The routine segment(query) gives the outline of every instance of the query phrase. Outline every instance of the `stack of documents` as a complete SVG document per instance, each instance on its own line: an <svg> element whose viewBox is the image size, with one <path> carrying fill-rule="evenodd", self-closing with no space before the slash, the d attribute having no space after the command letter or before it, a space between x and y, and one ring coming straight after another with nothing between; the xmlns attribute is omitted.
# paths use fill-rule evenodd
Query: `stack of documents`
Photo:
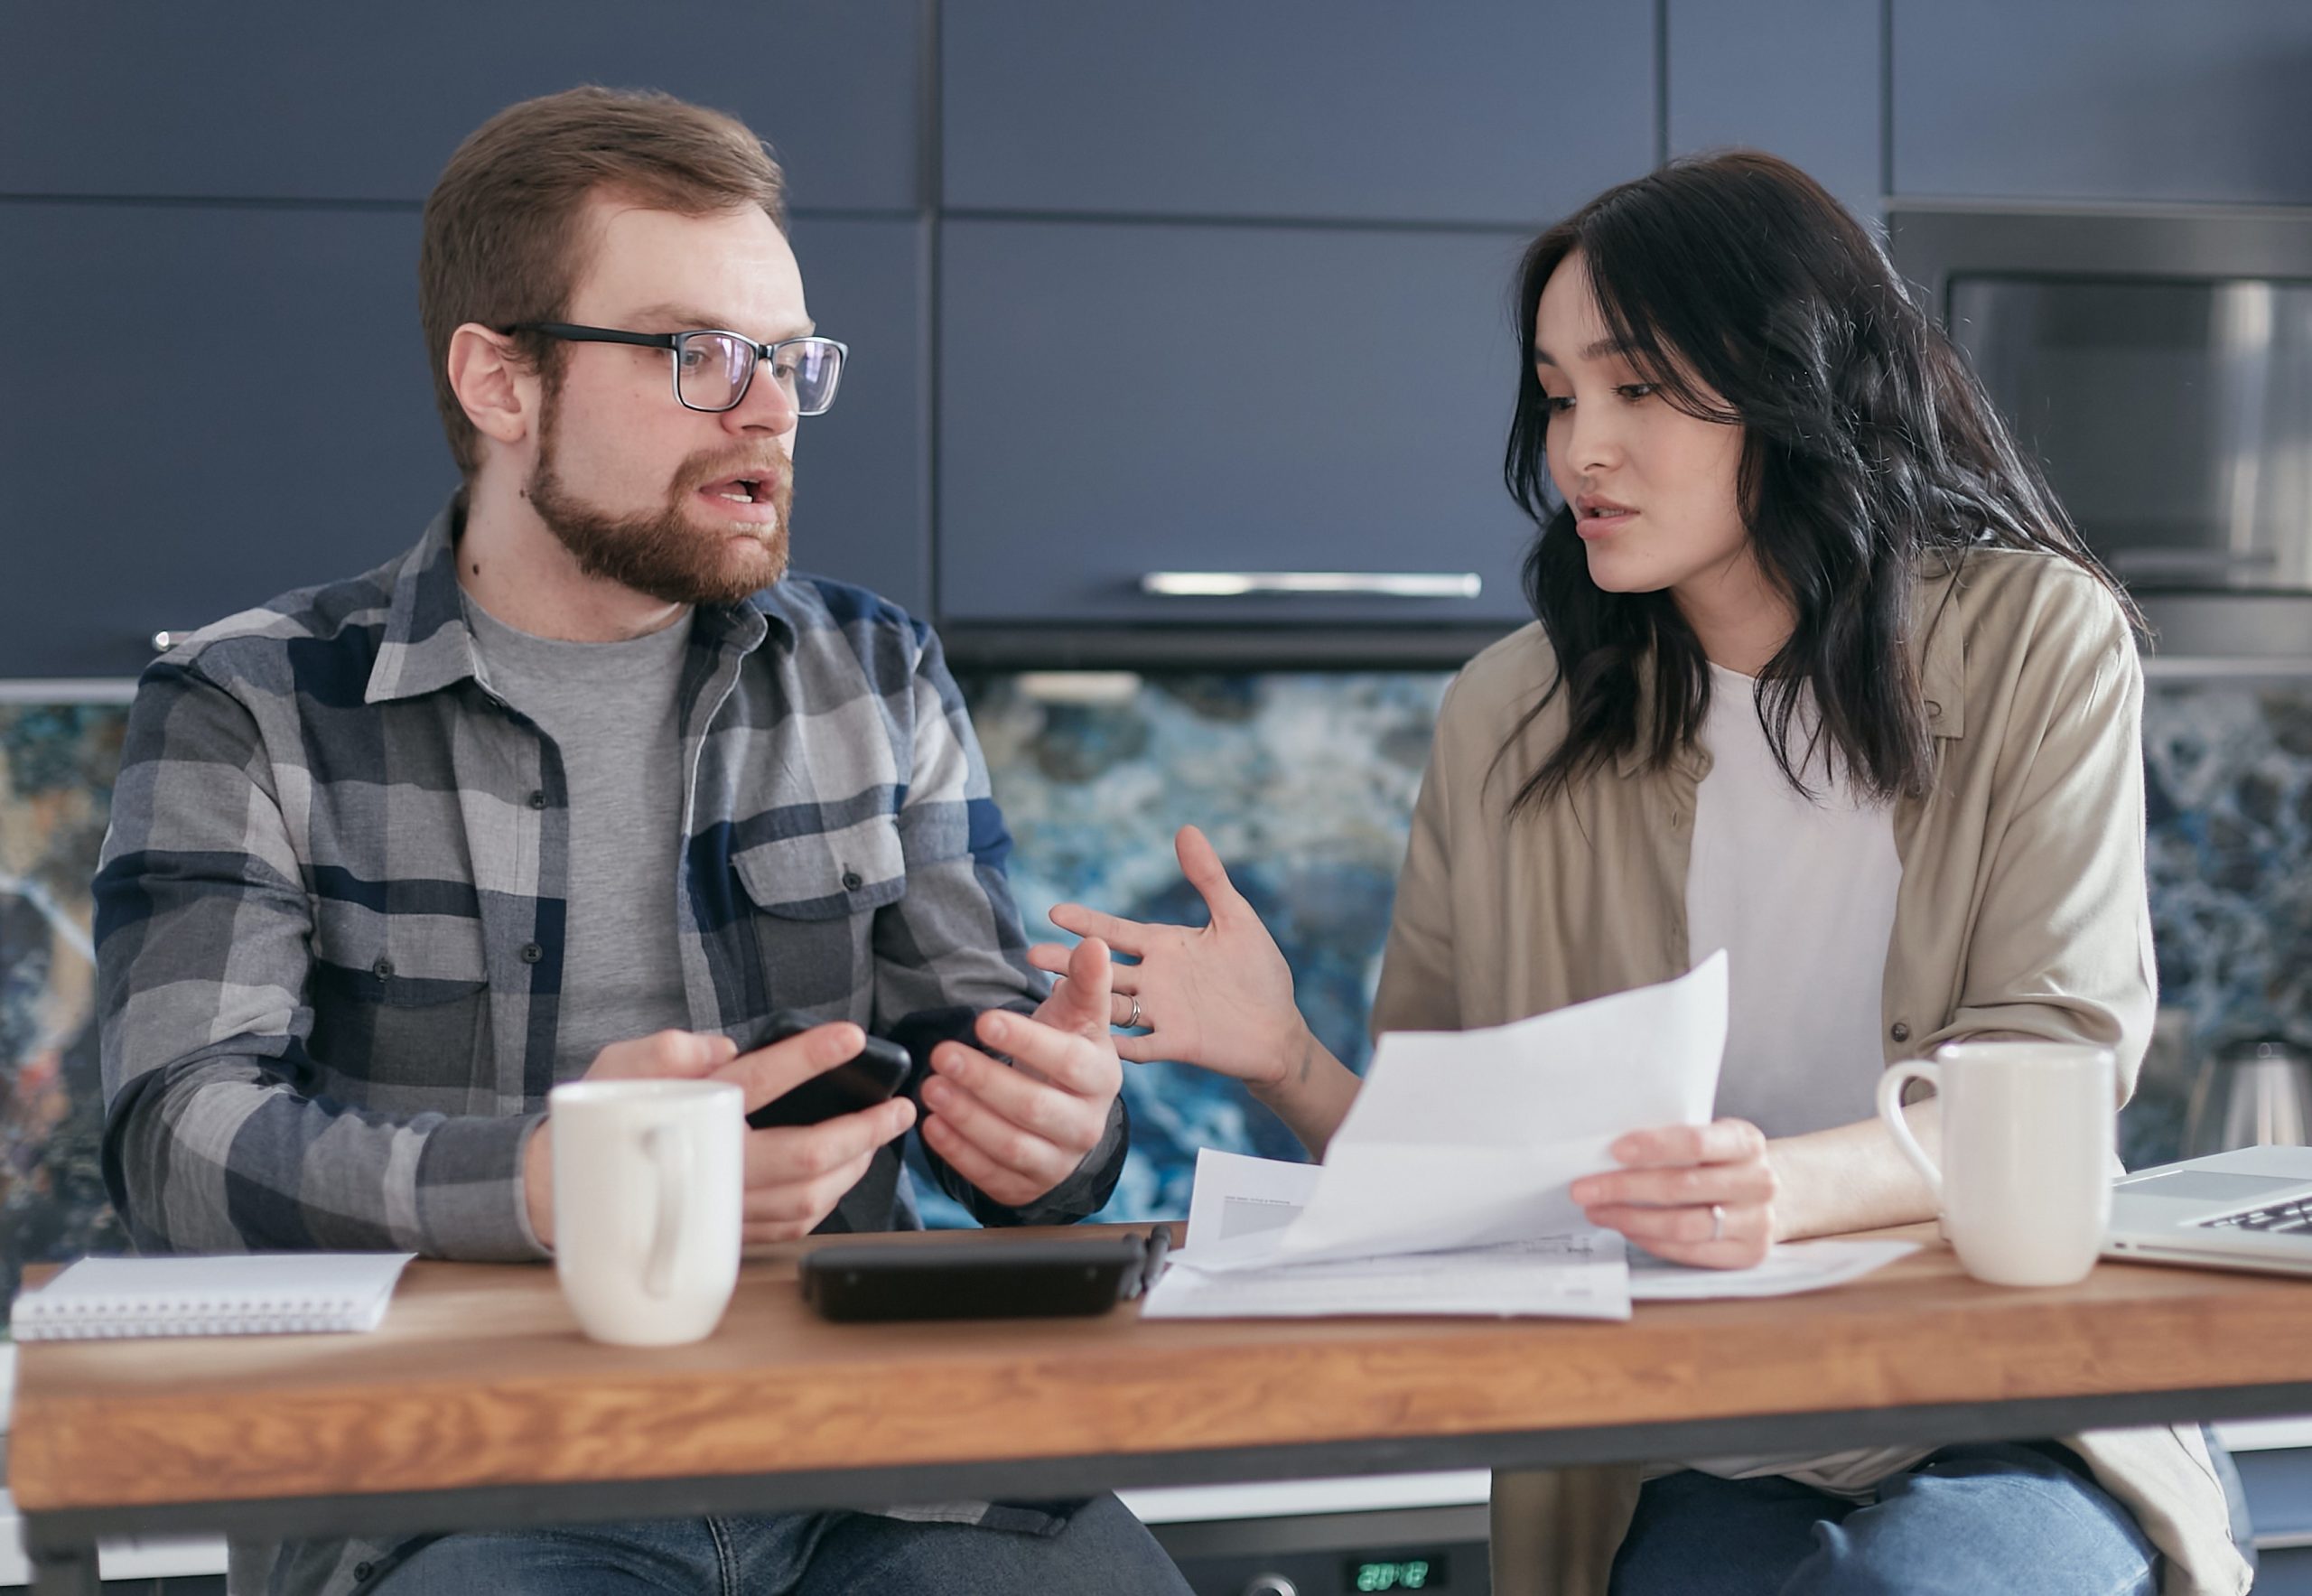
<svg viewBox="0 0 2312 1596"><path fill-rule="evenodd" d="M1823 1242L1776 1248L1765 1265L1746 1272L1688 1269L1630 1253L1618 1235L1590 1227L1567 1190L1576 1178L1617 1167L1607 1149L1628 1130L1710 1120L1726 1027L1726 959L1720 952L1684 976L1494 1029L1458 1032L1395 1032L1383 1036L1363 1087L1319 1167L1205 1151L1199 1154L1189 1218L1189 1242L1143 1302L1149 1318L1285 1317L1359 1314L1545 1315L1624 1320L1634 1298L1787 1294L1849 1280L1912 1249L1902 1242Z"/></svg>

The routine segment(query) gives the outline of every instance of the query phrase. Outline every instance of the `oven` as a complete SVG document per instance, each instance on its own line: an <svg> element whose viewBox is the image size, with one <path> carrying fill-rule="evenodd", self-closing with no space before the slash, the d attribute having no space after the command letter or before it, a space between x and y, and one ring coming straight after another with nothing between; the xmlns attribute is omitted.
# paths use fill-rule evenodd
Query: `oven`
<svg viewBox="0 0 2312 1596"><path fill-rule="evenodd" d="M1893 259L1961 345L2024 450L2037 457L2086 541L2137 596L2157 632L2155 658L2233 667L2233 673L2312 670L2312 209L2194 206L2100 207L1897 200L1888 207Z"/></svg>

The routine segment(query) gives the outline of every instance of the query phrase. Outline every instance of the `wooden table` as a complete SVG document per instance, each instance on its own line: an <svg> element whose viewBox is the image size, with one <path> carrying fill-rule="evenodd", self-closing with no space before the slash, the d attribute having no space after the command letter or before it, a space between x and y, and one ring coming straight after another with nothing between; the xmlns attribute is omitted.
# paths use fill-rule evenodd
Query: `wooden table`
<svg viewBox="0 0 2312 1596"><path fill-rule="evenodd" d="M717 1334L691 1347L644 1351L584 1340L546 1268L415 1263L376 1334L27 1345L22 1350L9 1471L40 1592L95 1592L98 1536L384 1533L1007 1496L1055 1497L1129 1486L2034 1436L2101 1426L2312 1411L2312 1282L2107 1262L2075 1287L2017 1290L1975 1283L1921 1226L1925 1249L1858 1283L1801 1298L1640 1305L1630 1322L1431 1320L1144 1322L1129 1305L1102 1319L839 1326L816 1320L795 1289L799 1243L750 1260ZM984 1233L955 1233L939 1245L974 1246Z"/></svg>

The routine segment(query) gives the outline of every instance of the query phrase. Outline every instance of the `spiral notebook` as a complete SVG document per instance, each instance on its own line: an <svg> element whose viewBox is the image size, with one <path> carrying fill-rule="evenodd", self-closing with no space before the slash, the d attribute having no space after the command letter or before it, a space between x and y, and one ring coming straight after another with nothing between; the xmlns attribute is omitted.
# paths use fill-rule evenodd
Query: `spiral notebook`
<svg viewBox="0 0 2312 1596"><path fill-rule="evenodd" d="M259 1255L84 1258L68 1266L41 1288L17 1296L10 1327L17 1341L112 1338L368 1331L381 1323L396 1284L412 1253L270 1253Z"/></svg>

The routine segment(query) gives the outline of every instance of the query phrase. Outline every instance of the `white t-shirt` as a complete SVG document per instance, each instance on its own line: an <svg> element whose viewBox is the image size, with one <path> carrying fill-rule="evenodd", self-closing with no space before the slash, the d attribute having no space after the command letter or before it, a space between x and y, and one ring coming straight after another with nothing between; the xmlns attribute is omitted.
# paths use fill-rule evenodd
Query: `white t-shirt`
<svg viewBox="0 0 2312 1596"><path fill-rule="evenodd" d="M1711 702L1701 736L1712 765L1699 787L1686 896L1690 964L1721 947L1729 953L1729 1029L1715 1113L1752 1121L1769 1137L1787 1136L1869 1119L1881 1069L1880 1013L1885 964L1901 873L1888 806L1867 802L1816 761L1802 773L1815 798L1796 791L1778 765L1755 704L1755 679L1712 665ZM1790 730L1796 754L1812 723L1804 704Z"/></svg>
<svg viewBox="0 0 2312 1596"><path fill-rule="evenodd" d="M1882 983L1901 873L1889 806L1860 798L1818 757L1800 773L1815 796L1802 795L1781 770L1756 705L1755 679L1712 665L1711 698L1700 738L1712 762L1699 789L1686 895L1690 965L1722 947L1729 956L1729 1029L1715 1113L1754 1122L1768 1137L1788 1136L1869 1119L1883 1064L1879 1036ZM1822 1489L1854 1497L1930 1454L1925 1447L1879 1447L1829 1454L1716 1459L1684 1464L1727 1479L1780 1474ZM1812 704L1804 700L1790 727L1794 758L1804 746Z"/></svg>

